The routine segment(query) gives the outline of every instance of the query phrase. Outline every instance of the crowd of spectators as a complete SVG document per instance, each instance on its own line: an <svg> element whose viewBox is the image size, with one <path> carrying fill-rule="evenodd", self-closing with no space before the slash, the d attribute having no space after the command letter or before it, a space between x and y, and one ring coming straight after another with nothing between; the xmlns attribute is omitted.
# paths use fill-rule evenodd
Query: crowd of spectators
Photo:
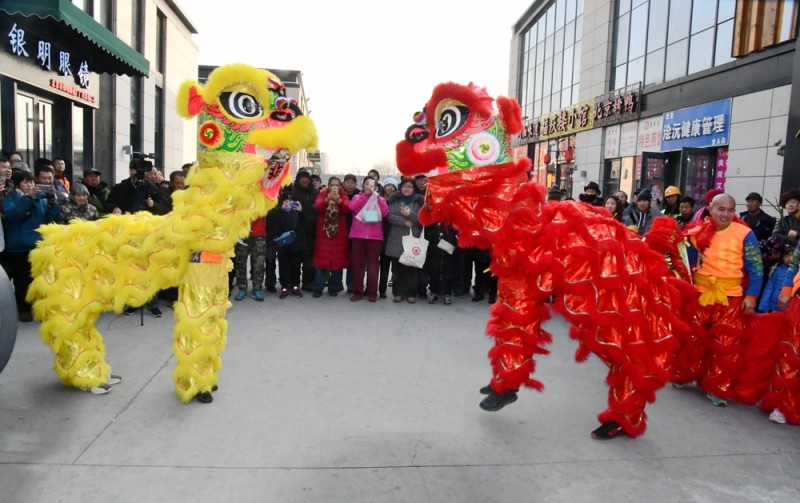
<svg viewBox="0 0 800 503"><path fill-rule="evenodd" d="M250 235L236 245L231 287L235 302L251 298L261 303L267 294L277 294L280 299L301 298L308 291L315 298L347 291L351 301L386 299L390 288L393 302L415 304L419 299L450 306L454 297L472 296L472 302L496 302L497 281L488 271L491 256L484 250L457 247L458 233L449 225L437 224L422 228L417 216L423 206L427 179L423 174L412 178L381 177L374 169L359 184L357 176L331 177L325 185L319 176L300 169L293 183L281 191L277 206L265 216L252 223ZM88 169L78 178L73 177L69 164L64 158L38 159L31 170L16 151L6 158L0 158L0 194L2 226L0 262L14 284L20 321L31 321L30 306L23 300L31 277L28 255L40 238L37 227L46 223L67 223L75 219L94 220L108 214L120 214L144 211L163 216L172 210L171 193L183 189L190 163L166 177L155 165L146 170L130 169L129 177L110 187L98 169ZM773 274L775 280L765 280L758 306L762 313L778 309L775 297L800 233L800 190L794 189L780 195L780 219L763 212L761 195L753 192L746 197L747 210L739 216L754 232L761 248L766 278ZM578 199L590 205L603 206L616 219L641 236L647 233L654 219L665 215L675 219L681 227L708 217L707 203L718 191L709 191L705 206L696 209L696 200L683 196L677 186L666 187L663 201L655 201L647 188L635 192L630 203L624 190L602 198L599 184L590 181ZM401 264L404 236L423 237L429 242L424 268ZM153 316L161 316L159 297L169 304L178 296L172 288L151 299L144 308ZM563 191L554 186L547 192L547 201L567 200ZM135 313L136 308L127 308L125 314Z"/></svg>

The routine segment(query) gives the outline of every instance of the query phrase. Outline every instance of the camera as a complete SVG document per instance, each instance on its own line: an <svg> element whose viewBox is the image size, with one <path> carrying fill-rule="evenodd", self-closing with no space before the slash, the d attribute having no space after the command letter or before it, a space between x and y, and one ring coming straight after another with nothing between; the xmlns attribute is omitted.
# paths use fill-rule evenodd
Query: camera
<svg viewBox="0 0 800 503"><path fill-rule="evenodd" d="M129 167L129 168L136 170L136 176L140 181L144 179L144 174L153 168L153 161L155 158L154 154L149 154L137 152L133 152Z"/></svg>

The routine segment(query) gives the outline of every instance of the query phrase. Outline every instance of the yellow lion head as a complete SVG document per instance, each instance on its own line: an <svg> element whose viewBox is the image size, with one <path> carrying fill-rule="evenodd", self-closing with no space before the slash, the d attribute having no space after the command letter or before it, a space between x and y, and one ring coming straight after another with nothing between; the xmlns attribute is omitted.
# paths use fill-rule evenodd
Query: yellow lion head
<svg viewBox="0 0 800 503"><path fill-rule="evenodd" d="M200 149L201 169L203 154L207 152L260 155L264 161L264 173L260 191L269 199L275 199L282 185L290 182L289 160L293 154L302 149L315 149L317 145L317 130L311 119L303 114L294 99L287 97L284 86L280 79L269 71L242 64L230 64L215 69L209 76L205 88L192 81L185 81L179 89L177 108L179 113L186 118L198 117L198 138Z"/></svg>

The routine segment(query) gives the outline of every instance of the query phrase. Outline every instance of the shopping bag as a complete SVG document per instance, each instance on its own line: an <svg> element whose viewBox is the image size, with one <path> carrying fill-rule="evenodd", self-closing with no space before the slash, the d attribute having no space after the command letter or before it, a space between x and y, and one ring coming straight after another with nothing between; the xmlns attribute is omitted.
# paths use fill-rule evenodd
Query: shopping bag
<svg viewBox="0 0 800 503"><path fill-rule="evenodd" d="M428 242L422 235L425 233L421 233L420 238L414 237L412 230L409 228L409 235L403 236L402 240L403 248L403 252L399 259L399 263L412 267L418 268L422 269L426 261Z"/></svg>
<svg viewBox="0 0 800 503"><path fill-rule="evenodd" d="M377 198L378 194L374 191L367 202L358 213L355 217L364 223L374 223L381 222L382 218Z"/></svg>

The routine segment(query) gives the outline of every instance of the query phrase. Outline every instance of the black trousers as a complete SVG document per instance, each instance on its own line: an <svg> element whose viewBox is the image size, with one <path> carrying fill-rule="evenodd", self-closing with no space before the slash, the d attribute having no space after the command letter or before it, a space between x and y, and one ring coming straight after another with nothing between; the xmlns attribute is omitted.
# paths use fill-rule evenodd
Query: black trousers
<svg viewBox="0 0 800 503"><path fill-rule="evenodd" d="M278 262L281 285L282 288L289 289L300 286L301 282L301 265L303 261L303 256L302 252L290 251L278 248Z"/></svg>
<svg viewBox="0 0 800 503"><path fill-rule="evenodd" d="M30 285L32 281L31 274L31 265L28 259L29 252L2 252L0 255L0 263L12 282L14 287L14 293L18 312L31 312L31 305L25 299Z"/></svg>

